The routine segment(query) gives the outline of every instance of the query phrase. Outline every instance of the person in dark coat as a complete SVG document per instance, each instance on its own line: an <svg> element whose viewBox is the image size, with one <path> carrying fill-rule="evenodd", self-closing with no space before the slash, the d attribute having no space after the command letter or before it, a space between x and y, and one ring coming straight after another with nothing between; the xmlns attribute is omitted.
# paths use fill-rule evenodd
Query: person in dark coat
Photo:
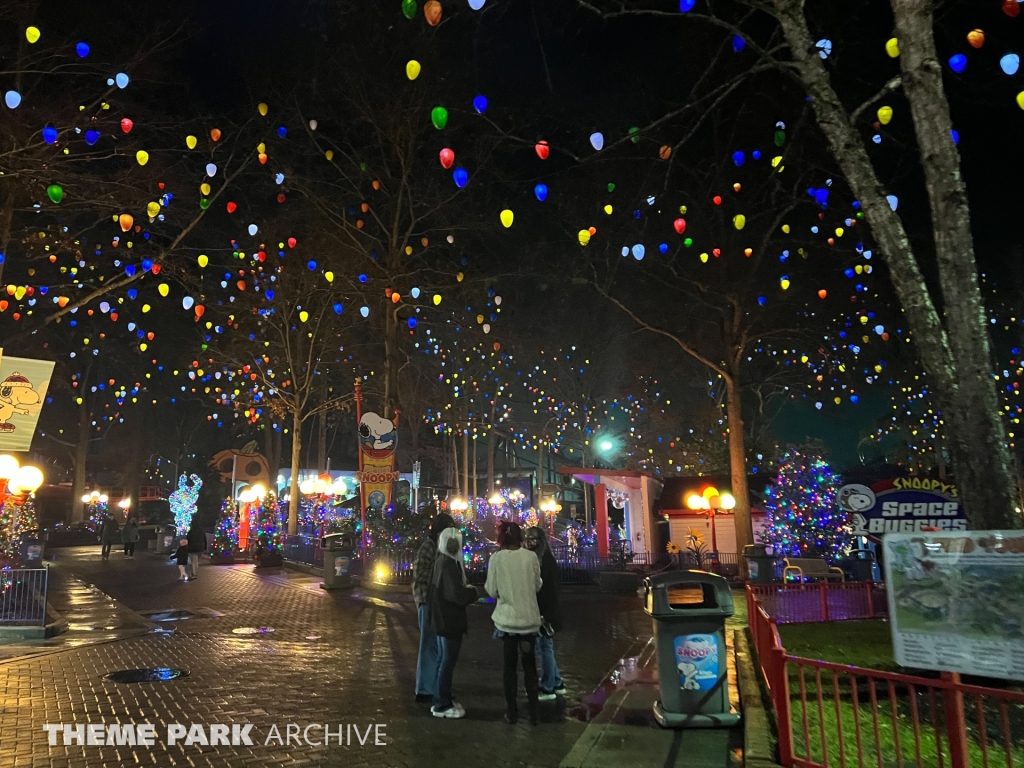
<svg viewBox="0 0 1024 768"><path fill-rule="evenodd" d="M438 556L437 542L440 534L445 529L454 527L454 521L448 514L440 513L430 522L429 535L419 548L414 562L412 590L417 608L418 624L420 635L416 669L415 693L417 703L433 702L436 692L437 673L439 661L439 642L430 625L428 614L428 597L434 566Z"/></svg>
<svg viewBox="0 0 1024 768"><path fill-rule="evenodd" d="M540 560L542 585L537 595L538 605L543 621L540 633L535 644L536 654L541 662L541 676L538 701L550 701L567 694L554 656L553 637L554 633L561 630L563 625L559 599L560 587L560 570L548 543L546 532L540 527L531 527L526 530L524 539L526 547L534 551Z"/></svg>
<svg viewBox="0 0 1024 768"><path fill-rule="evenodd" d="M192 580L197 579L200 561L200 554L206 550L206 536L204 531L197 525L194 522L187 533L187 544L189 555L188 559Z"/></svg>
<svg viewBox="0 0 1024 768"><path fill-rule="evenodd" d="M189 557L189 552L188 541L185 537L179 540L180 547L171 555L170 559L176 561L179 571L179 581L188 582L187 568Z"/></svg>
<svg viewBox="0 0 1024 768"><path fill-rule="evenodd" d="M140 538L137 521L133 518L129 518L122 532L121 537L124 544L124 557L130 559L134 559L134 553L136 545Z"/></svg>
<svg viewBox="0 0 1024 768"><path fill-rule="evenodd" d="M466 715L463 706L452 699L451 689L454 670L468 626L466 607L477 600L477 589L468 585L462 560L462 535L460 530L453 527L441 531L438 541L438 556L435 561L428 596L428 615L431 627L438 640L440 658L438 666L436 687L431 712L434 717L460 719Z"/></svg>
<svg viewBox="0 0 1024 768"><path fill-rule="evenodd" d="M119 526L116 520L112 517L106 515L100 528L99 537L102 544L102 559L108 559L111 548L114 543L120 543L121 539Z"/></svg>

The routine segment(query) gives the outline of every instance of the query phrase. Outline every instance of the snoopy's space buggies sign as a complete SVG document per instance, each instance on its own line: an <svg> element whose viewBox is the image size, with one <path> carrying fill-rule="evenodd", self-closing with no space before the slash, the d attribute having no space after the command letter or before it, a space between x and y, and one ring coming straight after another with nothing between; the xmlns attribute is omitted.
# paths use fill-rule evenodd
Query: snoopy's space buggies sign
<svg viewBox="0 0 1024 768"><path fill-rule="evenodd" d="M853 524L853 534L859 536L880 536L886 533L911 533L925 530L966 531L966 518L953 484L938 479L914 477L889 479L872 485L851 484L841 487L836 497L840 508L849 514Z"/></svg>
<svg viewBox="0 0 1024 768"><path fill-rule="evenodd" d="M29 451L54 367L54 362L3 356L0 362L0 451Z"/></svg>

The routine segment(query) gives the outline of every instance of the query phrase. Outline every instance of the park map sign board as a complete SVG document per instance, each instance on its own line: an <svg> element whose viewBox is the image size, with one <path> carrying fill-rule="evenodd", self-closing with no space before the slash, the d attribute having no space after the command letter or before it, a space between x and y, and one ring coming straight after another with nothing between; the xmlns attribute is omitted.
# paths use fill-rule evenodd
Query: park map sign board
<svg viewBox="0 0 1024 768"><path fill-rule="evenodd" d="M901 666L1024 681L1024 531L988 531L887 534L883 540L890 623L896 660Z"/></svg>
<svg viewBox="0 0 1024 768"><path fill-rule="evenodd" d="M844 485L837 494L837 501L841 509L850 516L854 535L879 537L883 534L917 532L925 530L966 531L966 517L953 485L940 479L913 477L888 479L869 486L858 484Z"/></svg>

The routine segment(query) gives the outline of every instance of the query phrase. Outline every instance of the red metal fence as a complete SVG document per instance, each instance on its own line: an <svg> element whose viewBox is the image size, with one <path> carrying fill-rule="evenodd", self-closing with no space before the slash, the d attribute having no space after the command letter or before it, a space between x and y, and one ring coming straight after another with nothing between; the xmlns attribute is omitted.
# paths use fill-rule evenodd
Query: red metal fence
<svg viewBox="0 0 1024 768"><path fill-rule="evenodd" d="M856 619L870 619L886 616L888 611L884 584L848 582L843 583L794 584L790 585L750 585L746 588L764 607L766 612L780 624Z"/></svg>
<svg viewBox="0 0 1024 768"><path fill-rule="evenodd" d="M914 766L918 768L988 768L1024 766L1024 693L962 684L957 675L944 675L942 679L916 677L789 656L781 644L775 619L769 615L757 592L764 588L747 586L748 622L778 723L779 757L782 766L804 768Z"/></svg>

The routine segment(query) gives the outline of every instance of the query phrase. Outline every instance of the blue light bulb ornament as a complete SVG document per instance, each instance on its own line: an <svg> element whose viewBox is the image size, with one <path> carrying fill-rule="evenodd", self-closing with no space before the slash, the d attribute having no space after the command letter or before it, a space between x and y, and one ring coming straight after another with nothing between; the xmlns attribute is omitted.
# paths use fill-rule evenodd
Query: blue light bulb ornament
<svg viewBox="0 0 1024 768"><path fill-rule="evenodd" d="M468 181L468 173L465 169L460 167L455 169L453 173L453 179L456 186L461 189L467 185Z"/></svg>
<svg viewBox="0 0 1024 768"><path fill-rule="evenodd" d="M548 195L548 187L543 184L537 184L534 189L534 193L537 200L542 202L546 200Z"/></svg>
<svg viewBox="0 0 1024 768"><path fill-rule="evenodd" d="M473 106L475 111L479 114L483 114L488 109L488 99L483 95L477 95L473 100Z"/></svg>
<svg viewBox="0 0 1024 768"><path fill-rule="evenodd" d="M79 42L76 46L76 54L81 58L87 57L90 51L90 47L85 41Z"/></svg>

